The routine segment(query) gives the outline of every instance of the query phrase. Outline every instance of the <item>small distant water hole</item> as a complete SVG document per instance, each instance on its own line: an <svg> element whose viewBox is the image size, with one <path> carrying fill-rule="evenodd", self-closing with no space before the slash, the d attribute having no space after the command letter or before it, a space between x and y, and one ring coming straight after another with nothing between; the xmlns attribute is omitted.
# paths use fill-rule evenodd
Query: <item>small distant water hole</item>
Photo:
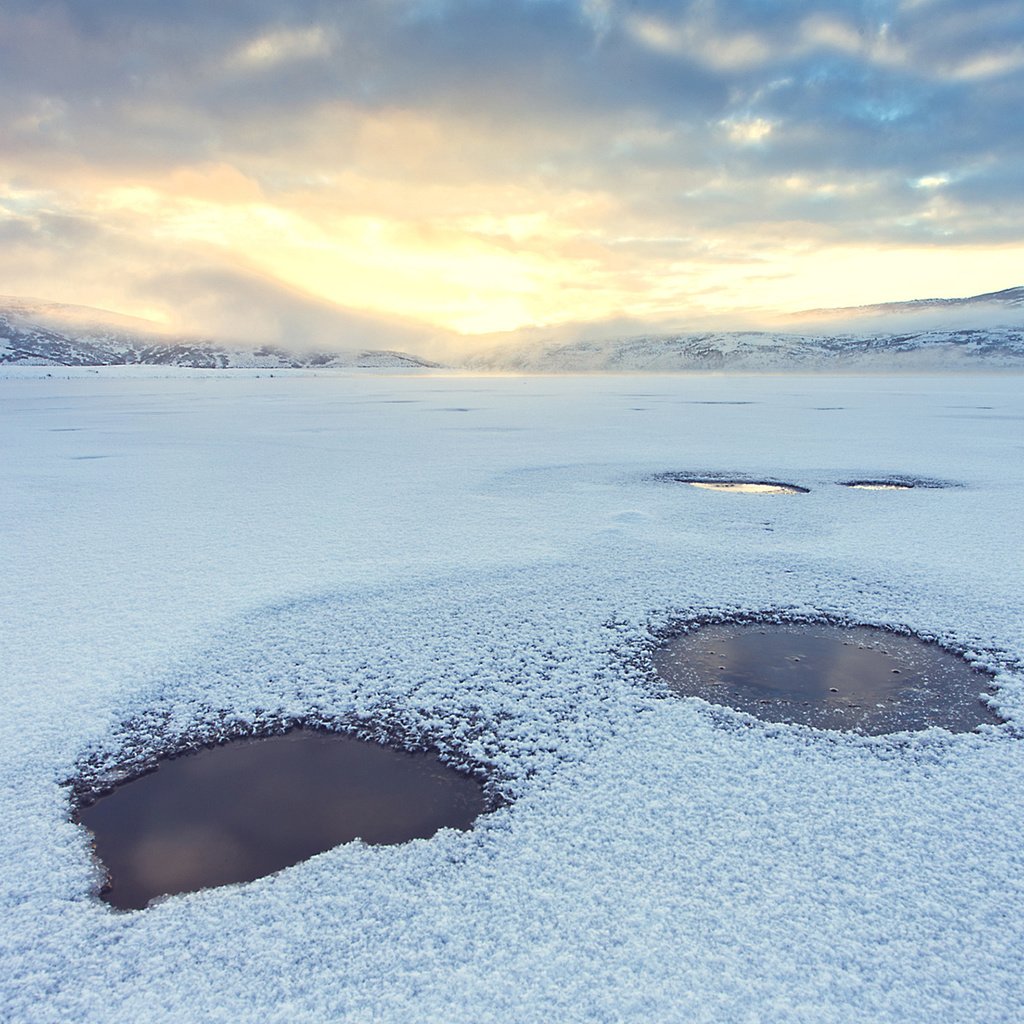
<svg viewBox="0 0 1024 1024"><path fill-rule="evenodd" d="M682 483L701 489L750 494L781 494L792 495L809 493L809 489L796 484L772 480L758 480L739 477L734 478L716 475L691 475L680 473L666 473L657 475L655 479L665 482Z"/></svg>
<svg viewBox="0 0 1024 1024"><path fill-rule="evenodd" d="M859 478L840 481L840 485L847 488L866 490L909 490L913 489L934 490L953 488L961 486L953 482L927 478L900 476L890 476L873 478Z"/></svg>
<svg viewBox="0 0 1024 1024"><path fill-rule="evenodd" d="M696 488L747 494L792 494L807 493L807 489L793 485L764 482L724 481L708 481L690 480L685 482Z"/></svg>
<svg viewBox="0 0 1024 1024"><path fill-rule="evenodd" d="M967 732L985 724L1002 724L983 697L992 691L992 677L937 644L875 627L811 623L726 622L702 625L667 638L652 654L654 672L669 689L681 695L693 696L751 714L766 721L800 724L822 729L877 735L939 727L954 732Z"/></svg>
<svg viewBox="0 0 1024 1024"><path fill-rule="evenodd" d="M886 481L853 481L844 483L843 486L854 489L869 490L908 490L913 489L914 485L909 483Z"/></svg>
<svg viewBox="0 0 1024 1024"><path fill-rule="evenodd" d="M92 831L95 853L107 873L100 898L119 910L142 909L157 897L254 880L356 839L369 844L396 844L432 836L441 828L468 829L488 808L482 783L442 762L435 753L400 750L325 729L295 728L286 733L263 738L245 738L158 761L155 769L119 784L105 794L78 807L73 818Z"/></svg>

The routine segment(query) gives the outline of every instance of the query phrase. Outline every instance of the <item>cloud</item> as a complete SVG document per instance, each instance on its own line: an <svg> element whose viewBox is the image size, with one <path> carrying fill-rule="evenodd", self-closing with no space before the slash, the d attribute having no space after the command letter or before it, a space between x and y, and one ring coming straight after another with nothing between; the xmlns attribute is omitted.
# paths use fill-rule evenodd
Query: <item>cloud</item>
<svg viewBox="0 0 1024 1024"><path fill-rule="evenodd" d="M285 63L327 57L332 53L333 47L329 32L319 25L313 25L305 28L273 30L261 33L247 41L228 55L225 64L228 69L249 70L266 70Z"/></svg>
<svg viewBox="0 0 1024 1024"><path fill-rule="evenodd" d="M37 292L57 285L83 303L99 287L107 304L159 301L128 294L143 272L166 284L168 264L208 269L183 279L201 295L203 275L237 268L342 306L398 314L466 331L624 314L659 317L686 303L723 306L759 292L762 268L815 280L813 260L829 252L839 265L862 246L898 253L938 247L928 265L947 282L957 271L952 247L1005 246L1024 235L1024 12L1017 2L794 0L781 5L748 0L388 0L359 4L107 0L103 4L9 2L0 11L0 196L8 211L0 226L17 250L0 256L0 267ZM173 288L178 308L209 309L203 302L187 303L180 280ZM867 285L894 286L854 259ZM837 301L808 294L804 306Z"/></svg>
<svg viewBox="0 0 1024 1024"><path fill-rule="evenodd" d="M775 126L772 122L760 117L752 118L730 118L719 123L726 131L730 140L739 144L752 144L760 142L770 136Z"/></svg>
<svg viewBox="0 0 1024 1024"><path fill-rule="evenodd" d="M687 59L721 70L741 70L763 65L772 54L772 47L755 32L721 33L706 16L698 19L687 17L677 20L668 20L655 16L638 14L625 21L627 30L636 41L656 52Z"/></svg>
<svg viewBox="0 0 1024 1024"><path fill-rule="evenodd" d="M197 328L216 338L251 343L275 343L296 351L328 350L390 349L415 352L436 351L449 333L394 317L376 316L345 309L290 288L256 273L213 265L161 272L139 283L135 290L140 299L173 306L175 326Z"/></svg>
<svg viewBox="0 0 1024 1024"><path fill-rule="evenodd" d="M451 332L401 317L350 309L303 292L246 263L243 256L217 247L148 236L124 216L96 220L38 211L30 216L0 215L0 275L7 293L64 301L88 307L115 309L156 322L169 332L251 343L274 343L296 350L385 348L419 352L434 351L445 342ZM63 290L55 294L53 282L65 282Z"/></svg>

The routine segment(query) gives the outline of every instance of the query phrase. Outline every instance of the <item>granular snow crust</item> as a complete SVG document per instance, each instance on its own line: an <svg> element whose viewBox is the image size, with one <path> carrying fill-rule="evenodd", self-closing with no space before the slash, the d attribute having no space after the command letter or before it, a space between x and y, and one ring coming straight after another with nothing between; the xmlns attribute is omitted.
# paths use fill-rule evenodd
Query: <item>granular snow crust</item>
<svg viewBox="0 0 1024 1024"><path fill-rule="evenodd" d="M61 369L57 377L6 369L0 380L0 620L2 624L0 1018L10 1021L549 1022L553 1021L1014 1022L1024 1018L1024 556L1024 379L1020 375L880 377L390 375ZM438 748L451 763L488 772L497 808L473 828L393 847L343 846L254 883L173 897L137 913L115 913L97 899L87 831L71 822L71 778L99 780L181 740L272 728L299 717ZM957 737L939 730L879 739L769 724L660 689L646 661L651 638L670 621L748 614L829 617L911 631L939 641L996 672L996 705L1008 724ZM668 473L793 481L810 493L784 496L698 490L663 478ZM854 491L841 480L923 478L934 485L905 491Z"/></svg>

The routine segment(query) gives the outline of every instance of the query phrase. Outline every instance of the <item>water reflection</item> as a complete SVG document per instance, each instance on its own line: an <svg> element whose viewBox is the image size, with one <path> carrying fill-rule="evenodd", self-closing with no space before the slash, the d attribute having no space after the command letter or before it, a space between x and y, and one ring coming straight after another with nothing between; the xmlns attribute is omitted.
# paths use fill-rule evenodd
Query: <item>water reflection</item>
<svg viewBox="0 0 1024 1024"><path fill-rule="evenodd" d="M161 762L157 770L124 784L80 811L76 817L94 833L96 853L109 872L110 885L102 897L118 909L141 909L154 897L259 878L358 837L369 844L391 844L432 836L440 827L466 829L485 808L482 786L476 780L443 764L435 755L396 750L335 733L297 729L276 737L241 740Z"/></svg>
<svg viewBox="0 0 1024 1024"><path fill-rule="evenodd" d="M780 625L728 623L705 626L674 638L656 651L653 658L655 672L674 691L745 711L769 721L799 723L821 728L877 734L939 726L954 732L969 731L982 723L998 724L1000 720L980 698L989 688L990 678L935 644L869 627L841 627L824 624L790 624Z"/></svg>
<svg viewBox="0 0 1024 1024"><path fill-rule="evenodd" d="M753 494L789 494L806 493L804 489L789 485L765 483L723 482L685 481L694 487L711 490Z"/></svg>
<svg viewBox="0 0 1024 1024"><path fill-rule="evenodd" d="M709 473L665 472L655 475L653 479L660 481L685 484L703 489L751 494L808 494L810 489L796 484L770 479L753 479L746 477L730 478L724 474Z"/></svg>

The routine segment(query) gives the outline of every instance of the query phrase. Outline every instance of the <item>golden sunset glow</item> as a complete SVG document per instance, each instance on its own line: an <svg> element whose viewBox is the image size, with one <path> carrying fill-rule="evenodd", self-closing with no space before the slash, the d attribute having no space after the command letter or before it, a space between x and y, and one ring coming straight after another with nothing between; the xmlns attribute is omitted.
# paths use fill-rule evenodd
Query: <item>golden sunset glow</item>
<svg viewBox="0 0 1024 1024"><path fill-rule="evenodd" d="M996 131L997 114L1020 87L1021 64L1001 40L967 34L953 51L948 25L925 5L893 5L887 16L865 26L833 6L814 12L728 18L719 3L695 4L669 15L656 4L516 2L488 7L490 21L472 17L472 5L384 4L276 22L226 21L202 35L203 8L150 12L150 32L125 45L112 23L85 31L71 6L0 14L2 38L21 40L7 65L18 86L8 90L9 145L0 150L0 259L6 291L142 314L177 331L254 331L257 304L301 335L301 303L419 324L436 332L493 333L537 325L628 320L656 325L767 322L774 313L991 290L1015 283L1024 262L1017 135ZM956 132L976 106L976 128L960 138Z"/></svg>

